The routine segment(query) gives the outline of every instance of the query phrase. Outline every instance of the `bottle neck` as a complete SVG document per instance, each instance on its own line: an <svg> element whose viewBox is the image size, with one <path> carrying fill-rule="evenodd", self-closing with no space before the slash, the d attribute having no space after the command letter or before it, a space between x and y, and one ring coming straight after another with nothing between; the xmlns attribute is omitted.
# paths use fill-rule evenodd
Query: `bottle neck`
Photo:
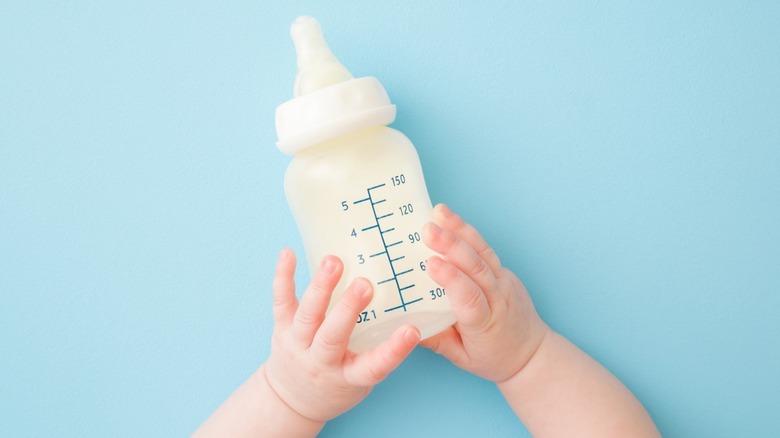
<svg viewBox="0 0 780 438"><path fill-rule="evenodd" d="M385 129L387 129L387 125L375 125L375 126L352 132L346 135L315 145L308 147L297 152L294 156L306 156L315 155L332 151L357 144L361 144L368 143L370 138L375 136Z"/></svg>

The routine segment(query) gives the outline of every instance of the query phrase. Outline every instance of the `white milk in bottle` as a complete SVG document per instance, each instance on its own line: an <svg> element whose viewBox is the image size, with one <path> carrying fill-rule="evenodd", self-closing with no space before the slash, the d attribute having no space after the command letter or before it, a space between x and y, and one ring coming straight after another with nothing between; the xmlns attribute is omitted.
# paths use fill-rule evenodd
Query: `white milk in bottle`
<svg viewBox="0 0 780 438"><path fill-rule="evenodd" d="M415 147L403 134L386 126L395 119L396 110L380 82L374 77L354 78L333 56L323 38L318 22L310 17L300 17L293 23L291 31L297 54L297 74L293 99L279 106L276 113L277 146L284 153L294 155L285 175L285 192L303 241L310 270L312 274L323 257L330 254L338 256L344 262L344 273L331 301L332 307L355 277L364 277L372 282L374 289L373 301L357 316L357 324L350 340L350 349L359 352L374 348L403 324L412 324L419 328L423 339L443 330L456 322L445 290L432 281L425 271L425 262L434 253L421 242L421 228L431 218L432 207Z"/></svg>

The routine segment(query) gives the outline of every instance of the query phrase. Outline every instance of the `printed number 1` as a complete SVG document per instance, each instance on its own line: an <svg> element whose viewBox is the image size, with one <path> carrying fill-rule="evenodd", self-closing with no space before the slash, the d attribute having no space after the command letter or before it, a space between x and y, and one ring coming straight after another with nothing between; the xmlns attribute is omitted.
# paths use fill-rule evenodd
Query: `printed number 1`
<svg viewBox="0 0 780 438"><path fill-rule="evenodd" d="M376 312L373 310L369 310L371 311L364 311L358 314L357 320L357 324L358 323L368 322L372 320L372 318L375 319L377 318Z"/></svg>

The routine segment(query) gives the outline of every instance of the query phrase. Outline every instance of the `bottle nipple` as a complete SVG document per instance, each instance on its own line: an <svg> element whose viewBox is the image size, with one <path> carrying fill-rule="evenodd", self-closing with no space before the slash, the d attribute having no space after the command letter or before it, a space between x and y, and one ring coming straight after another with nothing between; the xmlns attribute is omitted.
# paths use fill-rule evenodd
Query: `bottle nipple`
<svg viewBox="0 0 780 438"><path fill-rule="evenodd" d="M290 33L294 42L297 58L297 72L294 89L294 98L280 105L276 111L277 146L283 153L292 154L312 146L326 142L359 130L392 123L395 119L396 109L380 82L374 77L368 76L354 79L351 73L334 57L324 39L319 23L313 17L303 16L293 22Z"/></svg>
<svg viewBox="0 0 780 438"><path fill-rule="evenodd" d="M298 97L340 82L354 78L351 74L333 55L324 39L319 23L315 18L307 16L297 17L291 27L291 35L295 46L297 59L297 73L294 88L294 96Z"/></svg>

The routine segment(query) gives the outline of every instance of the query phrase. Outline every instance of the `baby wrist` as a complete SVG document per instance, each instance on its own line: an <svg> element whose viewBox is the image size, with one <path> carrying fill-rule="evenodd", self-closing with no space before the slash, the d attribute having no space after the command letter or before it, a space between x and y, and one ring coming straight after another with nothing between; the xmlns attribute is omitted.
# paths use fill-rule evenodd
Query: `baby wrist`
<svg viewBox="0 0 780 438"><path fill-rule="evenodd" d="M541 360L539 352L549 343L551 339L556 333L540 320L541 324L541 328L537 338L536 344L530 350L530 352L518 369L507 377L501 380L495 382L499 389L503 386L511 385L511 382L519 379L529 367L532 362Z"/></svg>
<svg viewBox="0 0 780 438"><path fill-rule="evenodd" d="M291 417L292 423L282 422L288 424L298 424L305 425L307 429L314 429L319 430L324 426L325 422L309 418L296 410L282 397L273 385L267 375L265 363L255 373L259 381L260 386L267 388L266 392L270 393L268 398L275 400L279 408L280 414Z"/></svg>

